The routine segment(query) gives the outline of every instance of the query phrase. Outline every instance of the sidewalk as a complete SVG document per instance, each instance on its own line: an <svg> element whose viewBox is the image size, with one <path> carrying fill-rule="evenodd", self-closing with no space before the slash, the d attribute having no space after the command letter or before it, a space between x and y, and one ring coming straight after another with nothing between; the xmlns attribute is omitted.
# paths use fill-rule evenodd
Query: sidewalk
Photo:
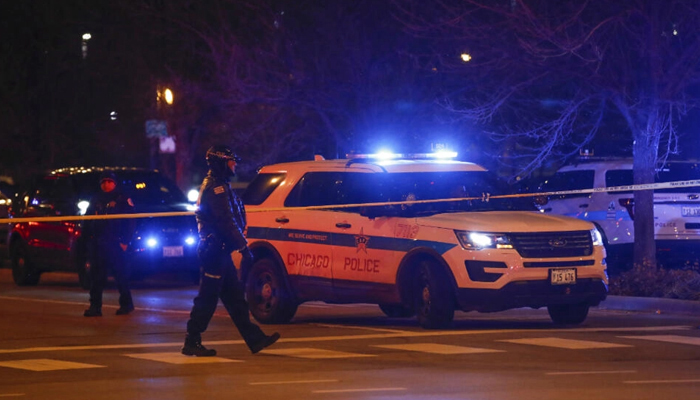
<svg viewBox="0 0 700 400"><path fill-rule="evenodd" d="M637 311L648 312L657 312L665 314L692 314L697 315L700 319L700 301L679 300L675 299L638 297L620 296L608 296L606 300L602 302L598 307L599 309Z"/></svg>

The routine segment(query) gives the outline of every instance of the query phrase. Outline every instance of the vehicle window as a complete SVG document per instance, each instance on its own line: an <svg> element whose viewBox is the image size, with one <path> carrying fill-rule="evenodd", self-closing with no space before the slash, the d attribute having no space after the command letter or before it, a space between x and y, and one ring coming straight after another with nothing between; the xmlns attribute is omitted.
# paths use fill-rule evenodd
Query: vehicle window
<svg viewBox="0 0 700 400"><path fill-rule="evenodd" d="M700 163L669 163L657 170L656 182L668 182L692 180L696 180L700 179ZM676 187L678 188L660 189L656 192L664 192L681 193L696 192L700 192L700 187Z"/></svg>
<svg viewBox="0 0 700 400"><path fill-rule="evenodd" d="M339 188L343 185L342 173L336 172L314 172L310 173L306 173L300 180L285 200L285 206L290 207L298 207L324 205L341 204L342 194Z"/></svg>
<svg viewBox="0 0 700 400"><path fill-rule="evenodd" d="M623 170L610 170L606 171L605 176L605 183L606 187L633 185L633 171L629 169L625 169ZM614 193L618 194L632 193L632 191L622 191Z"/></svg>
<svg viewBox="0 0 700 400"><path fill-rule="evenodd" d="M519 210L534 211L535 208L530 198L490 198L490 196L506 195L511 193L506 184L487 171L450 171L448 172L434 172L375 174L372 178L380 180L372 186L383 188L377 192L383 197L383 201L430 200L464 198L478 198L473 200L461 201L447 201L403 206L405 209L412 209L418 213L429 213L475 211ZM481 200L488 195L489 201Z"/></svg>
<svg viewBox="0 0 700 400"><path fill-rule="evenodd" d="M327 172L307 173L290 193L284 204L289 207L301 206L344 204L355 204L417 200L442 199L470 197L478 197L479 201L449 201L427 204L419 204L401 207L404 212L429 213L471 211L520 210L535 211L532 201L524 199L492 199L488 201L481 201L481 197L487 193L491 196L510 193L505 186L487 171L451 171L453 172L385 173L353 173ZM343 208L339 211L358 212L357 208Z"/></svg>
<svg viewBox="0 0 700 400"><path fill-rule="evenodd" d="M547 192L566 191L572 190L593 189L595 172L594 170L577 170L575 171L570 171L558 172L547 180L541 185L541 191ZM587 193L583 193L581 194L572 194L551 196L552 199L562 199L578 197L586 197L590 195Z"/></svg>
<svg viewBox="0 0 700 400"><path fill-rule="evenodd" d="M77 212L74 188L68 177L51 175L39 178L36 182L36 185L31 197L29 206L34 207L44 213L60 215L73 215Z"/></svg>
<svg viewBox="0 0 700 400"><path fill-rule="evenodd" d="M185 196L179 188L171 180L157 172L151 171L116 171L119 186L122 191L131 198L135 205L137 210L161 206L171 206L186 203L187 201ZM83 174L74 176L76 184L81 199L88 199L93 197L99 190L99 173L95 174Z"/></svg>
<svg viewBox="0 0 700 400"><path fill-rule="evenodd" d="M245 205L258 205L264 202L269 196L279 185L285 178L287 174L281 173L263 173L256 176L243 193L241 197Z"/></svg>

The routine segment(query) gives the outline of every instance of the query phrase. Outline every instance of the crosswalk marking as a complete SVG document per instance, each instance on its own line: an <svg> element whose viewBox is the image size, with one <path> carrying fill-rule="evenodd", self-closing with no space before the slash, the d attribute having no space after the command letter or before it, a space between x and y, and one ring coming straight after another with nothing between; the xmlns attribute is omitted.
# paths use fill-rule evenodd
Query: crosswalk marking
<svg viewBox="0 0 700 400"><path fill-rule="evenodd" d="M311 348L291 348L287 349L267 349L262 351L261 353L311 359L323 359L346 358L369 357L376 357L376 355L355 353Z"/></svg>
<svg viewBox="0 0 700 400"><path fill-rule="evenodd" d="M103 365L99 365L73 362L48 359L27 359L23 360L19 360L0 362L0 367L4 367L34 371L50 371L76 369L99 368L106 367Z"/></svg>
<svg viewBox="0 0 700 400"><path fill-rule="evenodd" d="M370 346L373 347L420 352L435 354L466 354L483 353L504 352L504 350L496 350L492 349L468 347L442 344L428 343L416 343L414 344L379 345Z"/></svg>
<svg viewBox="0 0 700 400"><path fill-rule="evenodd" d="M692 337L677 335L648 335L646 336L619 336L620 338L633 339L640 339L645 340L665 342L672 343L693 345L700 346L700 337Z"/></svg>
<svg viewBox="0 0 700 400"><path fill-rule="evenodd" d="M196 364L217 363L240 362L244 362L241 360L237 360L218 357L196 357L186 356L179 353L171 352L157 352L155 353L142 353L124 354L124 356L134 358L147 360L167 363L170 364Z"/></svg>
<svg viewBox="0 0 700 400"><path fill-rule="evenodd" d="M616 344L612 343L589 341L581 340L565 339L553 337L545 337L543 338L530 338L506 340L498 340L501 342L506 342L520 344L536 345L537 346L562 348L569 349L584 349L607 348L634 347L630 345Z"/></svg>

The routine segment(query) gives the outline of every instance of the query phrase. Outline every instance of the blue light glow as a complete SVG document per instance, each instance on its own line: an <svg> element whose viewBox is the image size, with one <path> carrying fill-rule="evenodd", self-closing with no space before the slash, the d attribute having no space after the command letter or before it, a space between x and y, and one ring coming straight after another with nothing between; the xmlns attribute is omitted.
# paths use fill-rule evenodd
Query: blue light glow
<svg viewBox="0 0 700 400"><path fill-rule="evenodd" d="M185 239L185 243L188 245L192 245L196 243L196 241L195 237L191 236L189 236Z"/></svg>
<svg viewBox="0 0 700 400"><path fill-rule="evenodd" d="M146 240L146 244L147 246L152 248L157 246L158 244L158 243L157 239L153 238L149 238Z"/></svg>

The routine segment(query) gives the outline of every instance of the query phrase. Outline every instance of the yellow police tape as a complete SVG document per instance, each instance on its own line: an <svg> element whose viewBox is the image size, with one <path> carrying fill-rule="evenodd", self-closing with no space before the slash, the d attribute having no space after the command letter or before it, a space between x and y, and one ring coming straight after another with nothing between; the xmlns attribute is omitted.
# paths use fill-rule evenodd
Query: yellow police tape
<svg viewBox="0 0 700 400"><path fill-rule="evenodd" d="M286 211L315 210L349 208L383 206L424 204L463 201L483 201L487 202L493 199L552 196L574 194L580 194L604 192L613 192L636 191L700 186L700 180L688 180L684 181L618 186L610 187L535 193L527 193L500 195L492 195L485 193L478 197L465 197L438 199L367 203L297 207L258 208L246 209L246 213L253 213L275 211ZM184 211L180 212L142 213L102 215L68 216L9 218L0 219L0 223L50 222L115 219L134 218L146 218L180 216L193 216L195 211Z"/></svg>

